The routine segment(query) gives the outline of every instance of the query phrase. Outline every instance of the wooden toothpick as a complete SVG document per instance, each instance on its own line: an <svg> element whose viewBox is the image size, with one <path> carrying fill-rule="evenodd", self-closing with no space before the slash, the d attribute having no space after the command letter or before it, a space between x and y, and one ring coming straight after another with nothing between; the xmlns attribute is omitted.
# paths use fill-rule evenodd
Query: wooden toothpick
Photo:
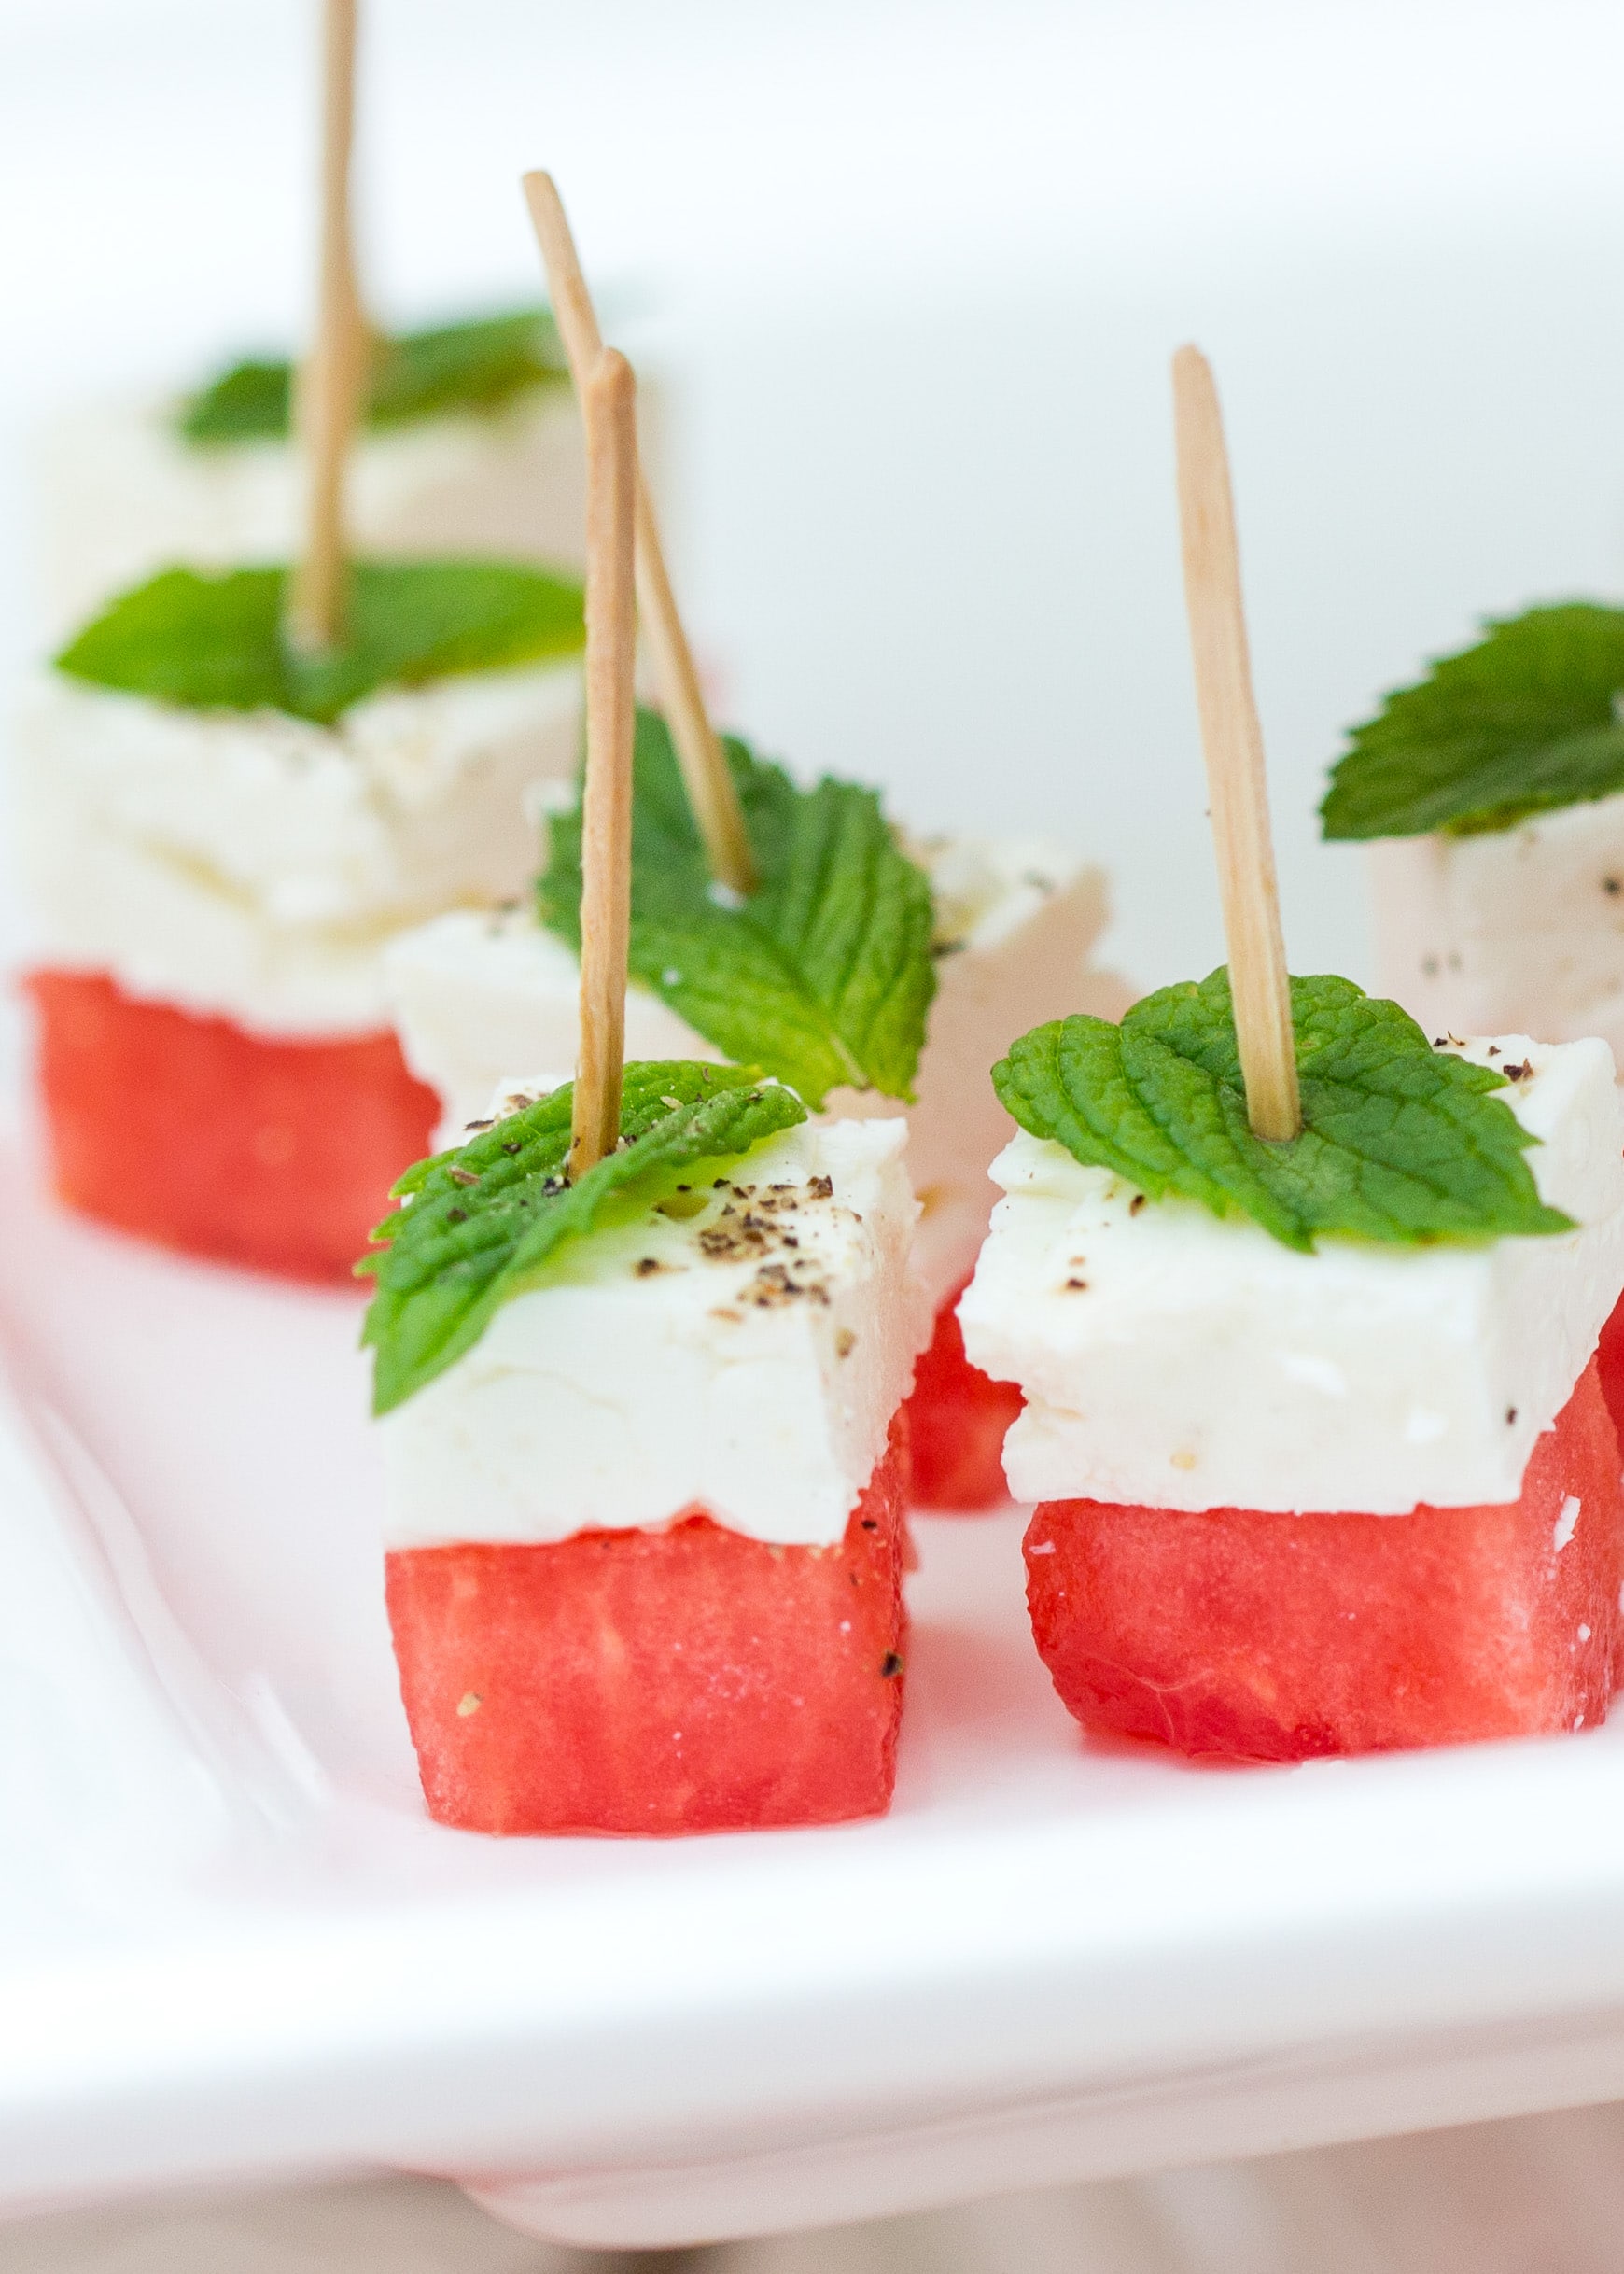
<svg viewBox="0 0 1624 2274"><path fill-rule="evenodd" d="M297 384L297 424L306 460L307 503L303 547L287 598L287 637L303 652L318 652L334 646L343 634L345 588L344 466L366 377L369 349L355 263L350 203L356 39L356 0L323 0L323 86L318 305L315 338Z"/></svg>
<svg viewBox="0 0 1624 2274"><path fill-rule="evenodd" d="M648 486L639 469L637 479L637 585L643 622L690 804L713 880L744 896L756 890L756 873L736 788L705 704L692 653L673 594ZM547 272L551 299L579 395L602 351L601 333L565 212L553 178L543 171L524 175L524 191Z"/></svg>
<svg viewBox="0 0 1624 2274"><path fill-rule="evenodd" d="M1281 1142L1298 1135L1302 1125L1289 986L1269 821L1264 750L1253 688L1228 464L1218 399L1209 363L1197 348L1188 344L1176 352L1172 368L1183 569L1197 702L1206 763L1239 1052L1251 1127L1259 1138Z"/></svg>
<svg viewBox="0 0 1624 2274"><path fill-rule="evenodd" d="M620 1133L630 906L637 612L635 584L637 461L634 378L625 358L611 349L601 353L581 392L587 455L586 691L586 758L583 806L580 1045L573 1101L569 1173L579 1177L616 1147Z"/></svg>

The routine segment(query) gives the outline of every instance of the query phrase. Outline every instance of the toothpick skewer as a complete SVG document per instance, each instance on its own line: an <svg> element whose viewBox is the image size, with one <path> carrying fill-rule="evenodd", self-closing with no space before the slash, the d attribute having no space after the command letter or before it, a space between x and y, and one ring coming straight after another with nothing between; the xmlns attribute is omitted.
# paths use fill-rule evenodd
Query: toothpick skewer
<svg viewBox="0 0 1624 2274"><path fill-rule="evenodd" d="M642 616L691 807L714 880L745 896L756 890L757 877L736 789L704 701L694 663L669 580L651 501L639 468L637 480L637 587ZM579 395L603 349L599 328L565 212L551 175L533 171L523 177L525 198L548 274L550 295Z"/></svg>
<svg viewBox="0 0 1624 2274"><path fill-rule="evenodd" d="M1253 689L1227 455L1211 368L1197 348L1186 344L1175 355L1172 368L1183 569L1196 685L1208 778L1239 1051L1251 1128L1262 1139L1283 1142L1299 1134L1301 1116L1289 986L1270 828L1263 742Z"/></svg>
<svg viewBox="0 0 1624 2274"><path fill-rule="evenodd" d="M630 365L616 350L602 351L581 393L587 448L586 757L583 808L580 1046L573 1101L569 1172L577 1178L615 1148L620 1132L630 905L637 611L635 583L637 456L634 379Z"/></svg>
<svg viewBox="0 0 1624 2274"><path fill-rule="evenodd" d="M356 39L356 0L323 0L323 85L318 306L315 336L297 385L297 422L306 456L307 505L303 549L288 597L287 630L293 644L308 653L331 648L342 638L344 626L345 534L343 487L345 460L365 380L368 346L354 256L350 204Z"/></svg>

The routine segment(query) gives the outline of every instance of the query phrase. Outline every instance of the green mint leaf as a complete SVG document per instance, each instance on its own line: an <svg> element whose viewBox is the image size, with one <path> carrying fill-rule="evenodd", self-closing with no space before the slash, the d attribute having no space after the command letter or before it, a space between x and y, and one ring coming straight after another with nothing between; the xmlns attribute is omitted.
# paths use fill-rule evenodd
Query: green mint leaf
<svg viewBox="0 0 1624 2274"><path fill-rule="evenodd" d="M1119 1025L1078 1015L1034 1029L992 1071L998 1097L1024 1130L1064 1145L1078 1161L1113 1171L1155 1200L1172 1194L1202 1204L1220 1216L1246 1214L1284 1244L1307 1253L1323 1234L1394 1242L1467 1242L1571 1230L1572 1219L1542 1202L1523 1153L1536 1141L1493 1091L1505 1086L1503 1074L1431 1047L1424 1033L1400 1007L1332 975L1291 980L1304 1130L1280 1144L1257 1140L1248 1124L1226 969L1201 981L1165 988L1130 1008Z"/></svg>
<svg viewBox="0 0 1624 2274"><path fill-rule="evenodd" d="M383 686L416 686L441 678L573 654L584 645L581 587L522 564L493 559L357 562L351 571L349 632L343 646L318 656L301 656L287 646L282 627L287 571L278 566L209 572L170 568L116 599L55 657L56 667L73 678L185 708L248 710L267 706L318 723L330 723L349 706Z"/></svg>
<svg viewBox="0 0 1624 2274"><path fill-rule="evenodd" d="M572 1085L567 1085L504 1118L466 1144L416 1166L395 1187L411 1203L387 1218L372 1236L387 1244L356 1267L376 1282L361 1338L374 1352L374 1412L384 1413L401 1403L476 1344L500 1306L540 1282L563 1248L604 1228L641 1217L707 1163L733 1160L768 1137L808 1118L801 1100L751 1067L667 1061L629 1063L624 1070L621 1146L571 1185L562 1176L570 1139Z"/></svg>
<svg viewBox="0 0 1624 2274"><path fill-rule="evenodd" d="M569 372L563 344L549 312L537 306L468 322L417 330L385 342L374 364L368 403L368 423L375 428L399 425L451 412L490 413L535 387L568 386Z"/></svg>
<svg viewBox="0 0 1624 2274"><path fill-rule="evenodd" d="M552 316L541 308L529 308L379 339L373 353L365 414L367 426L381 429L454 412L490 413L534 387L567 384L567 364ZM291 426L292 369L287 360L251 358L226 371L184 402L176 418L177 430L187 441L203 446L287 438Z"/></svg>
<svg viewBox="0 0 1624 2274"><path fill-rule="evenodd" d="M849 1084L909 1101L934 986L931 891L927 877L900 849L874 791L826 778L805 792L735 737L723 737L761 878L758 891L743 905L727 905L714 893L667 728L658 713L639 711L637 735L630 965L633 975L718 1048L764 1067L819 1109L832 1087ZM581 813L579 794L574 808L550 818L548 863L538 886L540 920L579 952Z"/></svg>
<svg viewBox="0 0 1624 2274"><path fill-rule="evenodd" d="M1578 602L1536 608L1515 619L1488 622L1480 643L1436 663L1420 684L1388 695L1378 717L1352 730L1321 809L1324 835L1329 839L1363 839L1444 831L1463 835L1504 829L1534 813L1605 797L1624 789L1624 726L1617 709L1624 680L1624 610Z"/></svg>
<svg viewBox="0 0 1624 2274"><path fill-rule="evenodd" d="M176 430L186 442L202 446L216 446L259 440L286 440L291 428L292 369L288 361L256 358L242 361L223 372L182 403L175 422Z"/></svg>

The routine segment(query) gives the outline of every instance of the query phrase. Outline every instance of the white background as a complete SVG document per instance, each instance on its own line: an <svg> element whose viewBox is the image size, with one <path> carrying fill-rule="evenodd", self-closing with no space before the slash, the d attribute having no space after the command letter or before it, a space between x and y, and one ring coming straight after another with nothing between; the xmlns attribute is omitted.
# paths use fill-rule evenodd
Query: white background
<svg viewBox="0 0 1624 2274"><path fill-rule="evenodd" d="M1118 877L1118 960L1145 984L1208 968L1221 955L1183 635L1171 488L1167 356L1187 335L1213 355L1229 418L1294 967L1365 969L1359 857L1316 848L1312 808L1343 725L1488 611L1624 582L1624 12L1599 0L371 0L364 63L364 244L372 299L388 315L427 315L535 286L513 177L527 163L555 170L619 336L670 377L679 413L669 509L686 604L738 725L794 763L886 779L910 821L1040 829L1096 848ZM191 377L220 352L289 338L309 297L312 6L301 0L0 0L0 666L27 650L26 431L55 402L130 382Z"/></svg>

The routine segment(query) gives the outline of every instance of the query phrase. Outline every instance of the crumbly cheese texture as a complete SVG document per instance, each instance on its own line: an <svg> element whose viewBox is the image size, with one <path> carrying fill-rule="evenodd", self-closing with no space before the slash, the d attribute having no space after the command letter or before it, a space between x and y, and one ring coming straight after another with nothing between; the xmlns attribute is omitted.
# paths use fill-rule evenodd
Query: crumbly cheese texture
<svg viewBox="0 0 1624 2274"><path fill-rule="evenodd" d="M894 1120L802 1125L769 1140L705 1187L702 1212L683 1221L659 1212L566 1249L546 1283L503 1306L474 1348L379 1424L386 1474L385 1544L392 1550L460 1541L547 1543L590 1529L661 1528L702 1509L728 1529L772 1542L834 1545L880 1457L931 1326L906 1262L917 1210L903 1162L905 1125Z"/></svg>
<svg viewBox="0 0 1624 2274"><path fill-rule="evenodd" d="M959 1313L969 1356L994 1376L1019 1383L1028 1404L1007 1437L1003 1460L1013 1494L1025 1501L1081 1498L1191 1510L1228 1507L1382 1513L1515 1501L1534 1442L1564 1406L1624 1283L1624 1126L1610 1050L1598 1040L1545 1046L1515 1034L1459 1046L1473 1062L1528 1071L1499 1094L1541 1143L1526 1155L1542 1198L1576 1220L1571 1233L1419 1247L1325 1238L1311 1256L1284 1247L1248 1217L1217 1218L1194 1201L1147 1200L1110 1171L1080 1165L1059 1144L1019 1133L992 1168L1004 1197Z"/></svg>
<svg viewBox="0 0 1624 2274"><path fill-rule="evenodd" d="M65 637L117 593L177 562L216 567L289 557L297 546L303 510L303 477L296 452L275 439L197 447L175 432L173 402L146 400L87 407L64 416L41 434L34 457L43 631L53 641ZM384 554L487 554L579 568L583 563L585 484L581 426L568 387L536 388L491 413L449 414L357 436L347 471L346 506L353 542L359 552Z"/></svg>
<svg viewBox="0 0 1624 2274"><path fill-rule="evenodd" d="M1079 1009L1116 1018L1132 997L1121 981L1090 966L1089 956L1108 916L1101 872L1043 843L940 839L909 847L931 876L938 919L938 986L908 1121L908 1169L923 1209L915 1263L938 1306L961 1284L973 1267L995 1197L986 1171L1012 1127L991 1088L987 1070L1014 1036L1044 1020ZM385 962L391 1006L411 1070L440 1093L444 1113L440 1143L456 1143L506 1066L524 1064L542 1069L550 1087L569 1077L577 1054L579 969L571 951L524 911L449 915L392 943ZM722 1055L654 995L634 986L627 996L627 1057L717 1060ZM889 1116L898 1108L872 1092L838 1090L828 1099L829 1117Z"/></svg>
<svg viewBox="0 0 1624 2274"><path fill-rule="evenodd" d="M1434 1036L1528 1030L1561 1042L1599 1035L1624 1066L1624 793L1536 816L1508 830L1458 837L1442 834L1381 842L1371 849L1380 990L1397 999Z"/></svg>
<svg viewBox="0 0 1624 2274"><path fill-rule="evenodd" d="M130 993L226 1018L264 1036L339 1037L388 1027L382 954L392 937L451 907L489 905L525 890L534 853L525 795L538 781L567 775L577 760L581 674L569 663L451 677L420 689L380 691L324 727L273 711L188 710L41 671L27 686L12 735L12 783L20 879L28 909L30 960L51 968L108 972Z"/></svg>

